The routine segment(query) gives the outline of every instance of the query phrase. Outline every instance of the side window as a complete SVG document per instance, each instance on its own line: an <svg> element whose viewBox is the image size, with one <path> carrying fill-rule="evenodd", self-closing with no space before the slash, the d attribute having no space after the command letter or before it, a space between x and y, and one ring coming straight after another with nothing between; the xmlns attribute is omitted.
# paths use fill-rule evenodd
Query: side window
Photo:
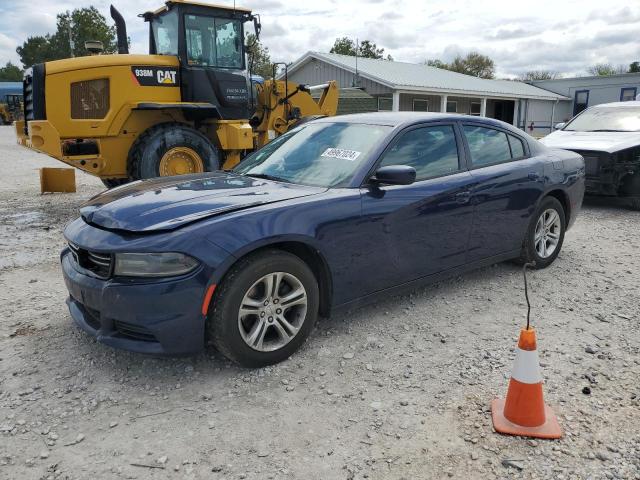
<svg viewBox="0 0 640 480"><path fill-rule="evenodd" d="M473 166L480 166L502 162L511 161L511 153L506 133L496 130L488 128L471 125L464 125L463 129L469 146Z"/></svg>
<svg viewBox="0 0 640 480"><path fill-rule="evenodd" d="M459 170L459 161L456 140L453 126L447 125L416 128L402 135L401 137L385 155L379 166L402 165L407 165L415 168L417 181L433 177L445 175Z"/></svg>
<svg viewBox="0 0 640 480"><path fill-rule="evenodd" d="M512 157L515 159L522 158L525 156L525 152L523 142L518 138L512 135L508 135L509 141L511 148Z"/></svg>

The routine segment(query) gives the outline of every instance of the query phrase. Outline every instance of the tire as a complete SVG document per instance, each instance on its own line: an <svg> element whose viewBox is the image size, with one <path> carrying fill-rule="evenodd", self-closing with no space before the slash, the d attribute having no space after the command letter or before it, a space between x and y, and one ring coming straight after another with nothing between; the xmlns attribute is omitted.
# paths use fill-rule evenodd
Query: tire
<svg viewBox="0 0 640 480"><path fill-rule="evenodd" d="M636 211L640 211L640 197L637 197L629 199L628 204L631 209Z"/></svg>
<svg viewBox="0 0 640 480"><path fill-rule="evenodd" d="M133 180L153 178L162 176L161 167L161 162L166 153L174 149L184 149L194 153L202 163L202 171L213 171L219 169L220 165L218 150L204 134L186 125L177 123L163 123L150 128L138 137L131 148L128 160L128 176ZM182 173L198 173L199 169L197 168L192 171L186 171Z"/></svg>
<svg viewBox="0 0 640 480"><path fill-rule="evenodd" d="M535 262L535 269L541 269L546 268L554 262L558 255L562 247L566 229L566 220L564 208L560 202L554 197L545 197L541 202L532 216L530 224L527 230L520 259L520 263L528 263ZM558 237L554 239L551 235L548 236L548 241L541 239L537 245L536 240L536 232L543 215L549 215L549 212L554 212L557 216L557 221L548 233L555 233ZM555 239L556 243L551 253L541 254L541 247L543 241L546 249L549 249Z"/></svg>
<svg viewBox="0 0 640 480"><path fill-rule="evenodd" d="M102 182L107 189L115 188L115 187L123 185L132 181L127 178L112 178L110 179L101 179Z"/></svg>
<svg viewBox="0 0 640 480"><path fill-rule="evenodd" d="M217 289L207 318L207 339L221 353L229 359L245 367L256 368L280 362L290 357L303 343L313 328L318 315L319 301L318 283L310 267L295 255L278 250L266 250L249 256L241 260L231 269ZM261 280L266 276L271 277L277 273L282 274L280 294L272 297L268 307L263 302L270 297L265 292L266 283ZM289 300L290 307L278 310L278 300L294 290L300 292L302 286L306 295L306 307L301 303L296 304ZM298 329L285 344L285 337L279 333L285 324L280 321L281 316L286 320L288 324ZM240 313L241 305L251 305L246 316ZM253 342L251 337L252 332L258 332Z"/></svg>

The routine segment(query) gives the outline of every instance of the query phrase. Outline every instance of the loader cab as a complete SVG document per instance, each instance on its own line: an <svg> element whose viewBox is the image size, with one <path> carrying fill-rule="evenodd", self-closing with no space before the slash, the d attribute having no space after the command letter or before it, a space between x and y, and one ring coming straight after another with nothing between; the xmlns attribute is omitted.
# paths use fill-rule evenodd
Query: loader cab
<svg viewBox="0 0 640 480"><path fill-rule="evenodd" d="M244 40L244 23L253 20L259 26L250 10L239 8L215 6L185 1L168 1L164 7L156 11L144 14L144 19L150 23L150 54L179 56L180 62L179 78L182 102L209 103L216 107L216 116L221 119L241 119L250 117L250 79L247 71Z"/></svg>

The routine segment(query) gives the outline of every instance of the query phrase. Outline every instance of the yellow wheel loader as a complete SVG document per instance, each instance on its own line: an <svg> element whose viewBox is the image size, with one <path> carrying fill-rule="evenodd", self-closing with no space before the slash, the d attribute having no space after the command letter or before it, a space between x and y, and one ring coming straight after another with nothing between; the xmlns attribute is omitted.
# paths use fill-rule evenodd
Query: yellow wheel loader
<svg viewBox="0 0 640 480"><path fill-rule="evenodd" d="M8 94L4 96L4 101L0 100L0 125L8 125L17 120L22 118L22 112L23 108L22 101L22 95L14 94Z"/></svg>
<svg viewBox="0 0 640 480"><path fill-rule="evenodd" d="M217 6L186 0L169 0L161 9L141 15L149 25L149 55L129 55L125 23L119 12L111 5L111 15L116 25L119 54L78 57L35 65L25 73L23 85L24 101L24 120L16 122L18 142L101 178L107 187L112 187L132 180L232 168L248 152L259 147L310 117L335 115L338 102L338 88L335 81L315 88L278 80L255 81L246 60L245 25L252 22L258 38L260 31L259 16L244 8ZM316 103L310 94L314 88L322 89L321 98Z"/></svg>

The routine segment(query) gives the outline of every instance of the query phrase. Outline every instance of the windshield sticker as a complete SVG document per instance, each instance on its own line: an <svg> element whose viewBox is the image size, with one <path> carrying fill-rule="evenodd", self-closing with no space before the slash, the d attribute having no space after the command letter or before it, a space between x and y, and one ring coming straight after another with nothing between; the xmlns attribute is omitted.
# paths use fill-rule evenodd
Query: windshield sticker
<svg viewBox="0 0 640 480"><path fill-rule="evenodd" d="M362 153L358 151L336 148L328 148L320 155L323 157L328 157L342 159L351 161L355 161L359 156Z"/></svg>

